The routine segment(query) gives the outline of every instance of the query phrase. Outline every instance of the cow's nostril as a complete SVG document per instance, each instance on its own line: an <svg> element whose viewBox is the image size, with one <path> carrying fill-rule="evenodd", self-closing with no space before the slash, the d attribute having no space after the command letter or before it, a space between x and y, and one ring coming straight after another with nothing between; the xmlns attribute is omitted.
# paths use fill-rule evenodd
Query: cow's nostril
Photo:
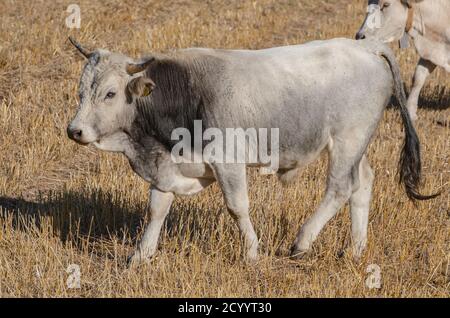
<svg viewBox="0 0 450 318"><path fill-rule="evenodd" d="M361 33L357 33L355 38L357 39L355 40L361 40L366 38L366 36L365 35Z"/></svg>
<svg viewBox="0 0 450 318"><path fill-rule="evenodd" d="M70 129L69 127L68 132L68 134L69 138L74 139L72 140L79 141L81 139L82 135L82 130L78 129Z"/></svg>

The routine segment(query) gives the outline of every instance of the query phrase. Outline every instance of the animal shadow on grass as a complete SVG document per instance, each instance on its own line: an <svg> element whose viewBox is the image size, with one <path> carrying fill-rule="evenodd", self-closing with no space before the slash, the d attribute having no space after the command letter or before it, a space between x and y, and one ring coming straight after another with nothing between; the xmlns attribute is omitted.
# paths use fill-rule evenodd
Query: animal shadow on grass
<svg viewBox="0 0 450 318"><path fill-rule="evenodd" d="M425 87L421 92L418 103L420 109L435 111L444 110L450 108L450 91L447 87L439 85L435 87L427 89ZM392 96L391 101L389 107L399 107L399 103L395 96ZM408 98L410 90L404 85L405 92Z"/></svg>
<svg viewBox="0 0 450 318"><path fill-rule="evenodd" d="M419 98L419 102L420 108L430 110L444 110L450 108L450 90L443 86L438 86L431 89L427 90L429 91L422 92Z"/></svg>
<svg viewBox="0 0 450 318"><path fill-rule="evenodd" d="M63 243L69 241L81 250L86 244L86 240L98 247L96 243L109 245L113 238L123 242L133 251L149 220L149 205L147 201L126 199L119 193L110 193L99 190L87 192L63 192L47 193L38 197L35 202L27 201L21 198L0 197L0 218L6 219L11 217L13 229L25 232L29 231L30 226L36 226L39 230L49 225L49 219L54 234L60 238ZM222 213L222 208L209 209L196 207L191 201L180 199L174 203L164 225L162 238L174 238L185 243L194 243L207 251L210 247L201 242L209 242L212 237L219 235L217 227L218 221ZM114 257L111 253L96 250L96 255L101 256Z"/></svg>
<svg viewBox="0 0 450 318"><path fill-rule="evenodd" d="M47 225L49 220L55 234L64 242L69 240L81 249L82 240L92 242L109 240L112 236L120 239L135 238L145 218L146 206L126 201L111 193L100 191L92 191L88 193L67 192L49 193L36 199L36 203L19 198L0 197L0 218L12 217L12 225L15 230L26 231L30 225L35 226L39 229Z"/></svg>

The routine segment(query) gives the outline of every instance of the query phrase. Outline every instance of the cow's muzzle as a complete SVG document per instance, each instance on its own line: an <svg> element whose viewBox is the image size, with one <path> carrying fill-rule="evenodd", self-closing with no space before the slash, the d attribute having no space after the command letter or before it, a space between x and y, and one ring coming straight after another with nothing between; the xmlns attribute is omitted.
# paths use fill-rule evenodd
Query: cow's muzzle
<svg viewBox="0 0 450 318"><path fill-rule="evenodd" d="M67 133L69 138L76 142L80 144L86 144L82 142L83 134L82 130L80 129L74 128L70 126L67 129Z"/></svg>
<svg viewBox="0 0 450 318"><path fill-rule="evenodd" d="M355 37L356 40L362 40L366 38L365 34L364 33L360 31L360 32L357 33Z"/></svg>

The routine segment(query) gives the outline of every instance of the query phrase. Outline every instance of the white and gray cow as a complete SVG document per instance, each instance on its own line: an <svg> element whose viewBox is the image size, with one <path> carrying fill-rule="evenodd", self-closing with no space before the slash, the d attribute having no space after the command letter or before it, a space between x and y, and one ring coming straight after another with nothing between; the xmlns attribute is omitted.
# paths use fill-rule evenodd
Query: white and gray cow
<svg viewBox="0 0 450 318"><path fill-rule="evenodd" d="M450 73L450 0L369 0L369 7L374 5L373 9L369 11L364 22L356 36L357 39L376 39L385 42L390 42L410 37L413 41L416 49L420 57L414 76L412 89L407 102L408 109L413 120L417 120L417 111L419 96L427 78L434 70L438 65Z"/></svg>
<svg viewBox="0 0 450 318"><path fill-rule="evenodd" d="M68 127L68 136L82 145L92 144L101 150L124 153L136 173L151 184L151 220L135 253L131 258L132 264L148 261L156 251L161 228L170 208L175 195L194 195L217 181L223 193L227 208L237 223L245 242L246 260L257 261L258 240L249 216L249 200L247 192L246 164L231 164L204 162L200 164L176 163L171 160L172 130L181 127L192 129L193 120L202 120L204 127L231 128L279 128L279 175L282 180L291 179L304 166L314 160L326 149L329 154L329 169L326 193L317 210L300 230L291 251L293 257L300 257L309 250L324 226L348 200L351 206L353 254L358 258L366 247L369 208L374 175L365 154L370 141L394 92L401 103L400 110L405 128L405 142L400 161L400 178L410 199L429 199L417 192L421 171L419 142L406 108L406 101L397 64L391 50L381 43L343 39L335 39L293 46L280 47L255 51L237 50L187 49L165 54L149 56L146 60L136 61L129 57L104 50L88 51L72 40L71 41L88 60L81 77L79 92L80 104L77 114Z"/></svg>

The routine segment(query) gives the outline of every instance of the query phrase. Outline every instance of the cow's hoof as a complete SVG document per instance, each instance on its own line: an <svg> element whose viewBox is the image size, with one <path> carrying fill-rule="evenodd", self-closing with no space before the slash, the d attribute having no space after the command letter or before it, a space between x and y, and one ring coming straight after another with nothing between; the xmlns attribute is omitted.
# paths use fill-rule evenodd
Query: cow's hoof
<svg viewBox="0 0 450 318"><path fill-rule="evenodd" d="M302 260L306 258L310 255L310 251L307 251L299 250L295 247L297 246L293 246L291 249L290 254L290 258L293 260Z"/></svg>
<svg viewBox="0 0 450 318"><path fill-rule="evenodd" d="M245 264L251 266L256 265L258 263L259 259L258 255L250 255L252 256L247 255L244 259Z"/></svg>
<svg viewBox="0 0 450 318"><path fill-rule="evenodd" d="M356 263L360 263L365 250L364 247L358 246L353 246L352 251L352 257L354 262Z"/></svg>
<svg viewBox="0 0 450 318"><path fill-rule="evenodd" d="M353 252L352 255L353 262L356 264L361 264L363 259L364 254L363 252L359 253L357 253Z"/></svg>
<svg viewBox="0 0 450 318"><path fill-rule="evenodd" d="M128 257L127 263L127 267L130 268L136 268L143 265L150 264L152 257L145 257L140 254L142 253L137 252L136 253Z"/></svg>
<svg viewBox="0 0 450 318"><path fill-rule="evenodd" d="M353 261L355 264L361 264L361 262L362 256L360 255L354 255L356 254L352 255Z"/></svg>

